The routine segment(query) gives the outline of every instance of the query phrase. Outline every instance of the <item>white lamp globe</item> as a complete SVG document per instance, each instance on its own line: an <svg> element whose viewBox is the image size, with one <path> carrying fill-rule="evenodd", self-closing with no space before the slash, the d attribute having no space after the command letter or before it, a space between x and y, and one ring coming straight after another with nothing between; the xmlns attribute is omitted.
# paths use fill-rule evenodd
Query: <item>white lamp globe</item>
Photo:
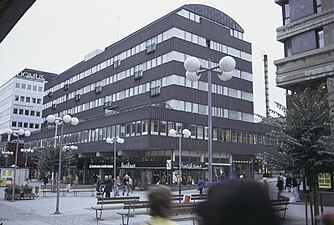
<svg viewBox="0 0 334 225"><path fill-rule="evenodd" d="M13 133L12 129L9 129L6 131L7 135L11 135Z"/></svg>
<svg viewBox="0 0 334 225"><path fill-rule="evenodd" d="M182 132L184 137L187 138L189 138L191 134L190 130L186 129L185 128Z"/></svg>
<svg viewBox="0 0 334 225"><path fill-rule="evenodd" d="M73 117L71 121L72 126L73 125L77 125L79 121L80 120L76 117Z"/></svg>
<svg viewBox="0 0 334 225"><path fill-rule="evenodd" d="M63 117L63 121L66 123L70 123L72 118L70 115L66 115L64 116Z"/></svg>
<svg viewBox="0 0 334 225"><path fill-rule="evenodd" d="M227 56L223 57L219 62L219 65L220 69L224 72L230 72L235 69L236 63L236 62L233 57L229 56Z"/></svg>
<svg viewBox="0 0 334 225"><path fill-rule="evenodd" d="M106 140L107 143L112 143L112 140L109 136Z"/></svg>
<svg viewBox="0 0 334 225"><path fill-rule="evenodd" d="M188 72L187 70L186 75L187 79L190 81L194 82L199 80L200 79L200 75L198 75L194 72Z"/></svg>
<svg viewBox="0 0 334 225"><path fill-rule="evenodd" d="M49 115L49 117L48 115L46 119L48 123L53 123L55 120L55 116L53 115Z"/></svg>
<svg viewBox="0 0 334 225"><path fill-rule="evenodd" d="M26 150L22 149L19 151L23 152Z"/></svg>
<svg viewBox="0 0 334 225"><path fill-rule="evenodd" d="M28 137L31 135L31 132L29 131L25 131L24 134L27 138Z"/></svg>
<svg viewBox="0 0 334 225"><path fill-rule="evenodd" d="M117 138L116 142L117 140L117 143L123 144L124 143L124 139L122 138Z"/></svg>
<svg viewBox="0 0 334 225"><path fill-rule="evenodd" d="M18 132L19 135L21 135L25 134L25 131L23 129L19 129Z"/></svg>
<svg viewBox="0 0 334 225"><path fill-rule="evenodd" d="M223 72L222 74L218 75L219 79L223 81L227 81L231 79L233 76L233 71L231 72Z"/></svg>
<svg viewBox="0 0 334 225"><path fill-rule="evenodd" d="M200 62L198 58L194 57L189 57L189 59L188 57L184 63L184 66L187 71L192 72L197 72L200 68L201 63Z"/></svg>
<svg viewBox="0 0 334 225"><path fill-rule="evenodd" d="M34 149L30 149L30 152L33 153L34 153Z"/></svg>
<svg viewBox="0 0 334 225"><path fill-rule="evenodd" d="M175 136L176 134L176 130L175 129L171 129L169 132L170 137L171 136Z"/></svg>

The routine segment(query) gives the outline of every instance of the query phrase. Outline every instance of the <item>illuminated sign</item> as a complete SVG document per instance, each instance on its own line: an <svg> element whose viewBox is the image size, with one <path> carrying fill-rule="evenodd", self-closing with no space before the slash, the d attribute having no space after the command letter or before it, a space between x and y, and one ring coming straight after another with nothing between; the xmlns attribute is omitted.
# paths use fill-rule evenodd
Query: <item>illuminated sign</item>
<svg viewBox="0 0 334 225"><path fill-rule="evenodd" d="M331 174L329 173L319 173L318 176L318 184L319 188L327 189L331 189L332 185L331 184Z"/></svg>
<svg viewBox="0 0 334 225"><path fill-rule="evenodd" d="M131 164L130 162L126 163L121 162L123 163L121 163L121 168L136 168L136 164Z"/></svg>
<svg viewBox="0 0 334 225"><path fill-rule="evenodd" d="M181 169L203 169L201 164L197 164L191 163L183 164L182 162L181 167Z"/></svg>
<svg viewBox="0 0 334 225"><path fill-rule="evenodd" d="M105 164L90 164L89 167L91 169L100 169L109 168L113 168L113 165Z"/></svg>
<svg viewBox="0 0 334 225"><path fill-rule="evenodd" d="M168 159L170 160L166 160L166 168L167 170L171 170L172 168L172 160Z"/></svg>
<svg viewBox="0 0 334 225"><path fill-rule="evenodd" d="M21 72L15 76L20 77L25 79L34 80L45 81L44 75L43 74L33 73L28 72L24 71L25 72Z"/></svg>

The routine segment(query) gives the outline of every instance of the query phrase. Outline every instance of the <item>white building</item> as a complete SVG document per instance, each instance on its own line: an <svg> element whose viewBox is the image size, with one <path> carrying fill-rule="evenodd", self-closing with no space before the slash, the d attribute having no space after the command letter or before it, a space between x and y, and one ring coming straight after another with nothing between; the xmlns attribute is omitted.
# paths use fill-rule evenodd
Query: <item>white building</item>
<svg viewBox="0 0 334 225"><path fill-rule="evenodd" d="M57 75L55 74L29 69L24 69L0 87L0 134L5 134L7 129L17 130L21 128L25 130L32 131L40 130L42 119L43 100L44 92L44 84Z"/></svg>

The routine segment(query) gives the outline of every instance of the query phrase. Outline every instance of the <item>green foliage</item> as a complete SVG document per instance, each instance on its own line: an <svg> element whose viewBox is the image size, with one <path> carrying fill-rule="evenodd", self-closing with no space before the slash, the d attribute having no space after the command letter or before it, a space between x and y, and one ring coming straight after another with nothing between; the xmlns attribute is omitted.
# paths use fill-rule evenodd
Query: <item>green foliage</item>
<svg viewBox="0 0 334 225"><path fill-rule="evenodd" d="M4 189L4 192L8 194L12 194L13 190L12 185L9 186ZM15 185L15 194L20 194L22 191L21 187L17 185Z"/></svg>
<svg viewBox="0 0 334 225"><path fill-rule="evenodd" d="M38 161L38 165L37 165L40 170L46 172L53 172L58 171L59 159L59 147L58 145L55 149L52 145L52 147L47 147L38 149L38 153L37 155ZM74 158L74 154L70 151L62 151L62 171L66 171L68 167L69 161L70 160L72 161Z"/></svg>
<svg viewBox="0 0 334 225"><path fill-rule="evenodd" d="M264 123L272 126L273 130L265 135L263 143L277 150L279 155L274 157L268 156L264 156L264 158L278 167L282 168L309 176L313 176L320 172L331 172L334 168L334 160L333 141L331 135L331 120L328 107L329 103L327 96L323 91L320 87L317 92L311 96L310 90L306 89L302 94L294 94L287 97L288 108L276 102L277 108L283 112L271 110L275 117L263 118Z"/></svg>

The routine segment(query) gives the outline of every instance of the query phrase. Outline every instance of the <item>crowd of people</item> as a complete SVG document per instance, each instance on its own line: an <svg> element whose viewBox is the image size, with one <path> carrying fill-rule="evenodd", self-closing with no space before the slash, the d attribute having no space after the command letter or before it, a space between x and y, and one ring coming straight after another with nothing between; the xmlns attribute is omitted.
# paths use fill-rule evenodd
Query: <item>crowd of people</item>
<svg viewBox="0 0 334 225"><path fill-rule="evenodd" d="M295 201L298 202L300 201L299 194L299 189L301 182L300 178L296 175L293 175L292 178L289 174L285 179L285 181L284 182L284 178L281 173L277 178L277 181L276 186L278 191L277 194L277 199L283 199L288 197L283 196L282 193L283 190L288 190L288 192L291 192L293 196Z"/></svg>
<svg viewBox="0 0 334 225"><path fill-rule="evenodd" d="M122 182L119 176L113 179L112 175L105 175L104 179L102 181L101 176L97 176L96 187L96 195L102 197L111 197L111 193L113 192L114 197L119 196L120 196L119 188L123 185L124 190L123 188L122 196L123 195L129 196L130 193L133 193L133 188L134 190L132 178L127 174L123 177Z"/></svg>

